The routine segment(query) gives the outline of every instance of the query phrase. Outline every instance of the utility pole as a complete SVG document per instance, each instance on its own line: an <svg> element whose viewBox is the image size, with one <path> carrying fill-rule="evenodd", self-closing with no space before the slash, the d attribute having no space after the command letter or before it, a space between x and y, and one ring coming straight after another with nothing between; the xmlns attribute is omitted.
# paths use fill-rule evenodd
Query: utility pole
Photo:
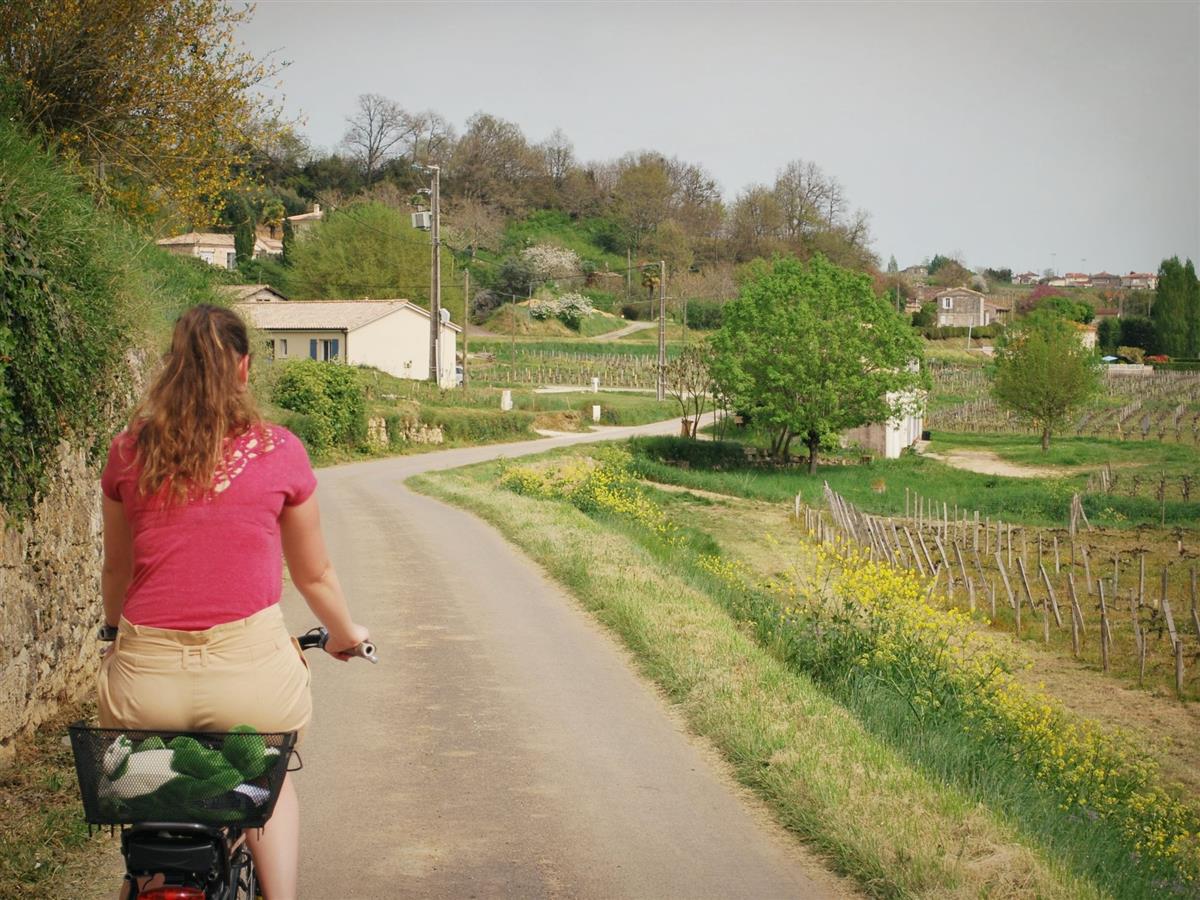
<svg viewBox="0 0 1200 900"><path fill-rule="evenodd" d="M658 375L656 396L658 401L663 401L665 397L666 357L666 275L665 261L659 261L659 282L658 347Z"/></svg>
<svg viewBox="0 0 1200 900"><path fill-rule="evenodd" d="M465 282L464 287L463 342L462 368L463 372L463 385L464 392L469 385L468 360L470 291L470 269L464 267Z"/></svg>
<svg viewBox="0 0 1200 900"><path fill-rule="evenodd" d="M432 173L431 200L431 286L430 309L430 351L429 378L436 384L440 384L441 304L440 252L440 166L429 166L428 170Z"/></svg>

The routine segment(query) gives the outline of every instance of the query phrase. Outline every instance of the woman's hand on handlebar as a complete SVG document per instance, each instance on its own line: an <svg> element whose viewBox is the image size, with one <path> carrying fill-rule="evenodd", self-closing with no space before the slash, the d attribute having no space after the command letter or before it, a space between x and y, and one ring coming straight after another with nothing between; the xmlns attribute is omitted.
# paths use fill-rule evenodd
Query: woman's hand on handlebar
<svg viewBox="0 0 1200 900"><path fill-rule="evenodd" d="M370 640L369 632L366 628L355 623L351 623L345 632L335 632L331 630L324 648L327 653L344 662L353 658L355 649L361 644Z"/></svg>

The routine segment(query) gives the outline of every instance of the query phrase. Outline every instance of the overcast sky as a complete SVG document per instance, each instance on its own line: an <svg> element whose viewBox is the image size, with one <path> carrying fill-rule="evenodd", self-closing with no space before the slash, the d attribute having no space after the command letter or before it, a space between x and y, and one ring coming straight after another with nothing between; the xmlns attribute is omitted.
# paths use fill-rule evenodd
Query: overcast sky
<svg viewBox="0 0 1200 900"><path fill-rule="evenodd" d="M317 147L335 147L359 93L380 93L413 110L435 108L459 128L480 109L516 122L533 142L561 126L584 161L647 148L701 164L718 179L728 200L749 184L769 182L789 159L810 159L843 182L852 203L871 212L874 247L884 263L893 253L903 268L937 253L960 253L970 266L1121 272L1155 270L1164 255L1200 257L1200 1L1162 3L649 3L429 3L260 1L241 38L252 51L292 61L281 76L287 111L304 116L303 130Z"/></svg>

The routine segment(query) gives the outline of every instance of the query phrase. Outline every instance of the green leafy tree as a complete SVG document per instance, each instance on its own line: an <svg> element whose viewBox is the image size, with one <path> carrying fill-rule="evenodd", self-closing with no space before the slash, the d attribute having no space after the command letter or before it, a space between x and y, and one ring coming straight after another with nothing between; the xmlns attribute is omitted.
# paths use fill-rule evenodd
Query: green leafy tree
<svg viewBox="0 0 1200 900"><path fill-rule="evenodd" d="M290 265L285 292L292 299L377 299L406 298L428 307L430 275L430 249L428 235L411 227L408 216L379 202L356 203L331 213L318 228L313 229L290 247ZM450 253L442 253L442 300L444 308L457 309L461 307L461 288L452 277Z"/></svg>
<svg viewBox="0 0 1200 900"><path fill-rule="evenodd" d="M1070 415L1092 397L1099 388L1100 366L1097 356L1082 345L1077 325L1056 315L1038 312L1026 318L1018 328L1009 330L998 343L996 360L992 373L992 392L998 403L1030 421L1040 430L1043 452L1049 449L1052 433L1060 428Z"/></svg>
<svg viewBox="0 0 1200 900"><path fill-rule="evenodd" d="M292 261L292 253L296 236L295 231L290 219L285 218L283 221L282 234L282 260L284 264L290 265Z"/></svg>
<svg viewBox="0 0 1200 900"><path fill-rule="evenodd" d="M723 327L713 336L710 369L718 391L730 398L734 406L775 431L774 453L785 456L793 438L800 438L809 451L809 472L813 474L823 439L847 429L900 415L920 401L916 391L927 384L917 365L922 357L921 343L902 318L874 293L870 277L838 267L816 255L807 266L792 257L754 265L744 279L739 297L725 305Z"/></svg>
<svg viewBox="0 0 1200 900"><path fill-rule="evenodd" d="M1163 261L1160 266L1154 304L1151 311L1155 334L1157 352L1175 357L1184 356L1194 356L1200 353L1200 290L1193 264L1190 259L1183 265L1176 256Z"/></svg>
<svg viewBox="0 0 1200 900"><path fill-rule="evenodd" d="M246 181L239 173L250 155L245 149L263 141L264 124L275 120L257 87L276 72L239 46L236 35L252 13L218 0L23 0L0 4L0 74L10 86L19 119L53 140L60 151L81 163L96 190L126 212L148 215L174 211L181 220L203 226L215 220L225 191Z"/></svg>
<svg viewBox="0 0 1200 900"><path fill-rule="evenodd" d="M234 235L236 259L239 264L245 263L252 260L255 242L255 235L254 226L249 222L242 222L236 227Z"/></svg>

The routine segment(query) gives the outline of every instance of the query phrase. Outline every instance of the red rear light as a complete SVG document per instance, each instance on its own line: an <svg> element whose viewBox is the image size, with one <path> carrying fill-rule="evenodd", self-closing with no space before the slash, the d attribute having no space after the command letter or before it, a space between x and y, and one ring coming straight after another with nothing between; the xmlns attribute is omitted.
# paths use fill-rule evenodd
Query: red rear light
<svg viewBox="0 0 1200 900"><path fill-rule="evenodd" d="M139 900L205 900L205 894L203 890L191 887L165 886L143 891L138 893Z"/></svg>

